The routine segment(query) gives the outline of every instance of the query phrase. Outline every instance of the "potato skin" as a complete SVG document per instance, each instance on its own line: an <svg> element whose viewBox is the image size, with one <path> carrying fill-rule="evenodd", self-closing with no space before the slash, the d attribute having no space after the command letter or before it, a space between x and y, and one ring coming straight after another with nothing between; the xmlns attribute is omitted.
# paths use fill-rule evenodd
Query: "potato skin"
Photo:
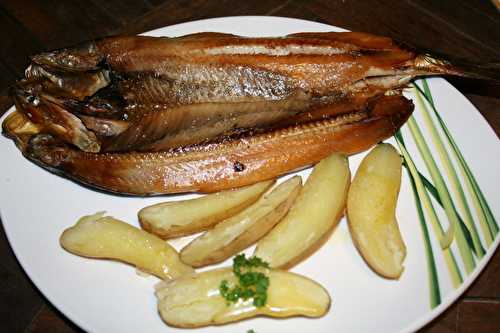
<svg viewBox="0 0 500 333"><path fill-rule="evenodd" d="M354 243L359 252L370 268L383 277L390 279L398 279L403 272L404 268L402 264L406 256L406 247L402 238L395 215L396 206L401 182L402 163L401 158L396 149L389 144L379 144L364 158L357 171L348 194L347 207L347 213L349 229Z"/></svg>
<svg viewBox="0 0 500 333"><path fill-rule="evenodd" d="M163 239L167 239L189 235L210 229L213 225L238 213L251 205L260 198L262 194L274 184L274 179L235 189L209 194L195 199L166 202L145 207L138 212L138 216L141 227L145 230Z"/></svg>
<svg viewBox="0 0 500 333"><path fill-rule="evenodd" d="M275 187L272 191L265 194L255 203L236 215L229 218L216 225L215 227L194 240L181 250L180 256L183 262L193 267L200 267L221 262L249 246L257 241L271 230L286 214L295 200L301 188L301 177L295 176Z"/></svg>
<svg viewBox="0 0 500 333"><path fill-rule="evenodd" d="M291 209L282 221L262 239L258 243L254 255L260 257L269 263L271 267L288 268L299 262L316 250L325 240L338 223L344 211L347 192L350 181L350 172L347 158L339 154L332 154L331 156L323 160L315 166Z"/></svg>

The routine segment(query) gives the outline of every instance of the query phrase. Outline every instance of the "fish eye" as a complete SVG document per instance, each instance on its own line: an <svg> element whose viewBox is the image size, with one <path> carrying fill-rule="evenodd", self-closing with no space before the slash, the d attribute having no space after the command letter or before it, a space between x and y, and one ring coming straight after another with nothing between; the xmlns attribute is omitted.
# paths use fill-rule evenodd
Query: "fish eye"
<svg viewBox="0 0 500 333"><path fill-rule="evenodd" d="M38 106L40 102L40 100L35 96L32 95L28 96L26 100L27 100L27 102L35 106Z"/></svg>

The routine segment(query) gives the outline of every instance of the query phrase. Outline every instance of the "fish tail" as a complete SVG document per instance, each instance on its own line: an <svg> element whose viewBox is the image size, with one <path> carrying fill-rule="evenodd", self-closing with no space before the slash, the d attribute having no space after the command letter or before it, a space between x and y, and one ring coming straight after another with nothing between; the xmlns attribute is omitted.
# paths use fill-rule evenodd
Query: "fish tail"
<svg viewBox="0 0 500 333"><path fill-rule="evenodd" d="M417 56L415 62L418 67L429 69L443 74L454 75L476 79L492 81L500 84L500 62L480 63L475 63L460 59L455 59L451 60L426 54Z"/></svg>

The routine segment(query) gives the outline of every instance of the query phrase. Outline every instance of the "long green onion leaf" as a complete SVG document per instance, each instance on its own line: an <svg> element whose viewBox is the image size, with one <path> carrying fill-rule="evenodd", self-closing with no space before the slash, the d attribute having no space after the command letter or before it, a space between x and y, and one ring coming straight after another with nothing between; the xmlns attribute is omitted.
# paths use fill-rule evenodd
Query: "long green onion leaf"
<svg viewBox="0 0 500 333"><path fill-rule="evenodd" d="M424 186L427 190L434 198L438 203L444 210L443 204L435 187L426 177L419 172L418 171L419 176L422 181ZM459 225L461 228L467 242L470 248L473 248L473 243L472 238L469 231L465 225L461 217L457 211L456 213L457 217L459 221Z"/></svg>
<svg viewBox="0 0 500 333"><path fill-rule="evenodd" d="M471 197L479 219L480 224L487 247L491 245L494 237L498 233L499 229L498 225L484 196L477 182L463 156L446 125L437 111L428 85L426 79L422 80L424 91L417 87L423 94L425 99L428 101L451 147L463 178L464 179L469 193Z"/></svg>
<svg viewBox="0 0 500 333"><path fill-rule="evenodd" d="M414 180L411 174L408 172L411 184L413 191L415 202L417 209L423 237L426 257L428 276L429 282L430 300L430 304L431 308L437 307L441 302L440 288L439 285L437 271L431 243L430 241L429 234L426 224L424 214L422 208L421 203L418 196Z"/></svg>
<svg viewBox="0 0 500 333"><path fill-rule="evenodd" d="M485 252L483 248L475 225L463 190L456 172L435 125L418 89L415 92L416 99L421 109L425 124L431 135L432 140L447 174L451 184L451 187L457 199L456 201L464 219L463 219L471 234L476 256L480 259L484 256ZM415 88L418 85L414 84Z"/></svg>
<svg viewBox="0 0 500 333"><path fill-rule="evenodd" d="M440 116L435 107L434 101L428 85L427 80L423 79L424 96L431 106L433 111L437 118L450 143L453 148L456 155L456 159L460 162L459 166L464 168L462 172L462 176L468 180L469 176L473 187L475 188L472 194L477 195L480 202L481 208L485 213L488 220L488 227L492 230L494 235L498 234L499 229L498 225L484 196L476 180L461 153L446 125ZM467 177L465 176L463 171L467 172ZM422 92L418 86L416 87Z"/></svg>
<svg viewBox="0 0 500 333"><path fill-rule="evenodd" d="M414 191L416 190L419 198L425 208L434 231L440 243L452 283L455 289L462 285L463 279L457 264L456 259L449 245L445 234L429 197L425 189L419 172L418 172L414 163L406 149L401 133L398 131L395 135L395 137L405 162L405 166L412 178L415 186ZM449 234L452 236L449 241L451 244L453 234Z"/></svg>
<svg viewBox="0 0 500 333"><path fill-rule="evenodd" d="M438 192L443 204L444 209L450 224L458 225L458 220L453 203L443 178L440 172L424 138L415 120L412 115L408 121L409 128L419 151L422 156L424 161ZM471 273L475 267L474 257L472 255L471 249L466 241L463 231L460 227L455 227L457 245L464 264L467 275Z"/></svg>
<svg viewBox="0 0 500 333"><path fill-rule="evenodd" d="M432 95L426 79L422 79L423 91L417 84L417 88L427 101L431 107L451 147L460 170L462 176L465 180L467 188L474 204L480 223L488 248L491 243L498 232L499 228L495 218L474 176L452 136L445 123L436 109Z"/></svg>
<svg viewBox="0 0 500 333"><path fill-rule="evenodd" d="M434 208L428 195L426 191L419 173L416 168L409 154L406 149L402 140L398 140L398 144L406 163L405 164L415 181L417 191L421 202L422 202L425 209L433 227L438 240L442 249L444 250L449 248L454 238L454 228L449 228L446 233L445 233L441 224L440 223Z"/></svg>

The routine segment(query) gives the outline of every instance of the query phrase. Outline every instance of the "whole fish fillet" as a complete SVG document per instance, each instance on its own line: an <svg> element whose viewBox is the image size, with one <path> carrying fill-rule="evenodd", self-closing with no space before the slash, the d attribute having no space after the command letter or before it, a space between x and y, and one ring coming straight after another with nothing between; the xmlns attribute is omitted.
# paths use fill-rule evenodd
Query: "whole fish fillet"
<svg viewBox="0 0 500 333"><path fill-rule="evenodd" d="M340 116L252 135L162 152L94 153L85 152L60 140L49 134L28 134L29 138L22 142L23 133L12 133L5 127L7 134L18 139L17 143L26 157L36 163L53 171L88 185L117 193L139 195L148 195L185 192L211 192L238 187L273 178L318 162L333 152L340 152L348 155L363 151L392 135L407 119L413 109L413 103L402 96L383 96L367 106L364 110ZM16 112L10 116L12 122L24 123L22 114ZM28 122L16 128L24 128L25 134L33 130Z"/></svg>
<svg viewBox="0 0 500 333"><path fill-rule="evenodd" d="M413 110L413 104L401 95L401 91L415 76L464 73L448 63L407 49L388 38L362 33L333 33L302 33L276 38L249 38L217 33L202 33L175 38L133 37L111 37L70 48L33 56L24 78L11 89L17 111L3 123L4 134L12 138L26 157L42 166L89 185L114 192L143 195L193 191L209 192L248 184L277 176L315 163L335 151L351 154L364 150L392 135L406 120Z"/></svg>

